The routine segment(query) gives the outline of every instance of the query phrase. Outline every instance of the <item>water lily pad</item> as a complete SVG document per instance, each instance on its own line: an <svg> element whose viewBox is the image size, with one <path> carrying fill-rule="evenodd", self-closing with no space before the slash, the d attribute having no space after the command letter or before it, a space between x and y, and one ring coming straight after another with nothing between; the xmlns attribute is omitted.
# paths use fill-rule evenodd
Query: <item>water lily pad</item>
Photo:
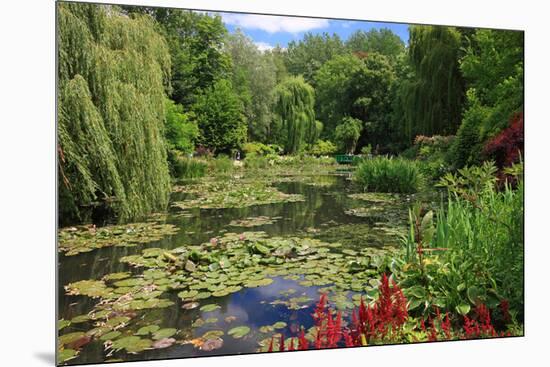
<svg viewBox="0 0 550 367"><path fill-rule="evenodd" d="M212 317L210 318L205 319L205 324L212 323L216 323L218 322L218 318Z"/></svg>
<svg viewBox="0 0 550 367"><path fill-rule="evenodd" d="M206 299L211 297L212 295L212 293L208 292L200 292L193 298L198 299Z"/></svg>
<svg viewBox="0 0 550 367"><path fill-rule="evenodd" d="M167 348L171 346L175 343L176 340L173 338L162 338L162 339L155 341L152 345L153 348L156 349L160 349Z"/></svg>
<svg viewBox="0 0 550 367"><path fill-rule="evenodd" d="M275 323L271 326L275 329L282 329L286 327L287 325L287 323L282 321L280 321Z"/></svg>
<svg viewBox="0 0 550 367"><path fill-rule="evenodd" d="M210 351L221 348L223 345L223 339L222 339L218 337L214 338L211 338L206 340L200 347L201 350L206 351Z"/></svg>
<svg viewBox="0 0 550 367"><path fill-rule="evenodd" d="M264 279L256 280L251 280L244 283L244 286L249 288L265 286L270 285L273 281L273 279L269 278L262 278Z"/></svg>
<svg viewBox="0 0 550 367"><path fill-rule="evenodd" d="M183 291L179 293L178 292L178 297L180 297L182 299L192 299L199 294L199 292L195 290L190 290L188 291Z"/></svg>
<svg viewBox="0 0 550 367"><path fill-rule="evenodd" d="M68 295L83 295L94 298L103 297L108 296L112 291L112 289L107 287L103 281L95 280L84 280L72 283L71 283L64 287Z"/></svg>
<svg viewBox="0 0 550 367"><path fill-rule="evenodd" d="M200 311L205 312L211 312L222 307L218 306L220 305L214 304L208 304L201 307L200 306Z"/></svg>
<svg viewBox="0 0 550 367"><path fill-rule="evenodd" d="M58 330L61 330L66 327L70 325L71 323L71 321L62 319L60 320L58 320Z"/></svg>
<svg viewBox="0 0 550 367"><path fill-rule="evenodd" d="M112 281L125 279L131 276L132 275L128 272L120 272L116 273L113 273L105 275L102 279L105 281Z"/></svg>
<svg viewBox="0 0 550 367"><path fill-rule="evenodd" d="M151 242L162 239L165 236L173 234L178 231L177 227L171 224L160 224L156 222L148 222L144 223L135 223L120 225L115 225L98 228L93 225L63 228L58 231L58 247L59 251L64 252L66 256L70 256L100 248L114 246L134 246L139 244Z"/></svg>
<svg viewBox="0 0 550 367"><path fill-rule="evenodd" d="M220 330L210 330L200 337L205 340L212 338L220 337L224 335L224 331Z"/></svg>
<svg viewBox="0 0 550 367"><path fill-rule="evenodd" d="M116 328L121 327L128 323L128 322L130 319L130 317L124 316L119 316L108 320L105 324L108 327L112 328Z"/></svg>
<svg viewBox="0 0 550 367"><path fill-rule="evenodd" d="M71 349L63 349L59 351L57 355L58 357L58 363L60 364L75 358L78 354L78 351Z"/></svg>
<svg viewBox="0 0 550 367"><path fill-rule="evenodd" d="M197 319L192 323L192 327L197 328L202 327L205 323L205 321L203 319L199 318Z"/></svg>
<svg viewBox="0 0 550 367"><path fill-rule="evenodd" d="M234 337L235 338L241 338L249 333L251 329L249 327L245 326L238 326L240 327L235 327L229 330L228 333L230 335Z"/></svg>
<svg viewBox="0 0 550 367"><path fill-rule="evenodd" d="M140 336L146 336L159 330L161 328L157 325L149 325L147 326L141 327L135 334L135 335Z"/></svg>
<svg viewBox="0 0 550 367"><path fill-rule="evenodd" d="M116 351L125 350L129 353L135 353L140 352L151 347L153 341L146 339L142 339L137 336L129 336L122 338L112 341L111 348Z"/></svg>
<svg viewBox="0 0 550 367"><path fill-rule="evenodd" d="M101 336L100 339L100 340L104 341L117 339L116 338L121 335L121 332L117 331L114 331L110 332Z"/></svg>
<svg viewBox="0 0 550 367"><path fill-rule="evenodd" d="M172 328L163 328L165 329L161 329L153 333L153 339L155 340L159 340L164 338L168 338L176 334L177 330L178 329Z"/></svg>
<svg viewBox="0 0 550 367"><path fill-rule="evenodd" d="M73 318L72 318L70 322L73 324L82 323L90 320L90 317L87 315L80 315Z"/></svg>
<svg viewBox="0 0 550 367"><path fill-rule="evenodd" d="M199 303L197 302L190 302L182 305L182 308L188 310L190 310L198 307L199 305Z"/></svg>
<svg viewBox="0 0 550 367"><path fill-rule="evenodd" d="M66 345L76 341L85 336L85 332L74 332L70 333L59 336L58 340L59 344L64 345Z"/></svg>

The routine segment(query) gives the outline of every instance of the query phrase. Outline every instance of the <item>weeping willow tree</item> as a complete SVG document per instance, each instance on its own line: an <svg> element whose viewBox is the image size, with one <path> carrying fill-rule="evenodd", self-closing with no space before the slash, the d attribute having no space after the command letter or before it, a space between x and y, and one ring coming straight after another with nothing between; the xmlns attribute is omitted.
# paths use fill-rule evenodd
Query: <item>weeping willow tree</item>
<svg viewBox="0 0 550 367"><path fill-rule="evenodd" d="M126 17L115 7L81 3L61 3L58 8L59 35L58 151L59 175L59 210L61 223L89 220L94 208L106 208L120 221L131 220L167 206L170 189L170 182L164 137L165 98L170 78L170 55L164 39L156 31L152 20L149 16Z"/></svg>
<svg viewBox="0 0 550 367"><path fill-rule="evenodd" d="M283 144L285 152L291 154L298 152L302 146L306 143L312 144L319 134L319 129L322 128L322 124L317 123L315 119L314 106L315 101L313 88L300 76L296 77L290 77L282 81L274 90L275 100L274 111L278 120L280 141Z"/></svg>
<svg viewBox="0 0 550 367"><path fill-rule="evenodd" d="M464 82L459 67L461 40L461 33L452 27L430 26L411 26L409 30L409 40L408 61L414 74L403 82L399 89L398 98L400 107L399 111L402 128L411 139L417 134L429 135L440 134L452 134L456 132L461 120L461 113L464 97Z"/></svg>

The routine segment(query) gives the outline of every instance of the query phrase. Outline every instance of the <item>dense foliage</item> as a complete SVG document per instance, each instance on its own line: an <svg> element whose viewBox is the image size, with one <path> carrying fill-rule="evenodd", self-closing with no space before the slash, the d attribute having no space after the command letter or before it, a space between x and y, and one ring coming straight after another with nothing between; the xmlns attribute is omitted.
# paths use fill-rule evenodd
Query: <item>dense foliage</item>
<svg viewBox="0 0 550 367"><path fill-rule="evenodd" d="M425 178L436 180L447 172L493 158L501 169L518 161L523 149L523 124L516 122L523 109L523 36L522 32L467 29L438 26L410 26L408 45L387 28L354 31L346 40L336 34L308 33L284 46L263 51L243 30L228 31L220 15L175 9L121 6L93 6L68 4L61 7L60 62L60 176L63 217L71 221L88 220L92 208L104 203L120 221L130 219L165 205L169 183L168 172L177 178L191 155L211 157L220 153L235 157L252 153L260 156L303 153L317 156L360 152L364 155L397 154L419 161L416 167ZM450 138L444 145L430 145L429 138L442 135ZM68 127L76 115L80 116L80 131ZM146 136L153 144L130 144L137 152L127 149L128 141L143 142ZM140 153L152 158L147 160L139 158Z"/></svg>
<svg viewBox="0 0 550 367"><path fill-rule="evenodd" d="M170 186L164 129L166 91L169 84L171 62L167 44L161 35L156 32L154 22L148 16L140 16L130 19L104 7L90 4L61 4L59 8L59 120L58 125L59 147L59 202L61 222L89 220L94 208L105 208L110 211L120 220L129 220L167 206Z"/></svg>
<svg viewBox="0 0 550 367"><path fill-rule="evenodd" d="M372 159L366 159L360 162L356 170L354 178L361 186L366 191L386 192L395 193L413 193L419 190L423 179L415 162L400 158L377 157Z"/></svg>
<svg viewBox="0 0 550 367"><path fill-rule="evenodd" d="M515 190L507 183L503 191L497 191L496 180L496 168L490 163L486 163L482 166L461 169L458 174L447 174L440 183L449 190L449 202L434 215L431 211L426 213L418 206L411 211L410 233L406 241L406 251L405 261L409 264L405 269L407 280L404 285L415 288L409 292L416 294L418 298L431 300L431 304L457 312L464 315L481 302L492 308L497 307L504 299L517 312L521 312L523 300L523 191L522 166L516 166L508 172L519 181ZM430 304L425 304L424 308L429 309ZM517 314L521 319L524 315Z"/></svg>
<svg viewBox="0 0 550 367"><path fill-rule="evenodd" d="M306 83L302 77L289 77L279 84L275 90L275 109L279 134L278 140L284 148L285 152L292 154L298 152L304 145L304 143L313 143L318 135L318 126L315 119L314 104L314 90L310 85Z"/></svg>
<svg viewBox="0 0 550 367"><path fill-rule="evenodd" d="M221 79L208 88L204 93L198 96L197 101L192 107L197 116L197 120L200 131L198 141L200 145L207 147L213 152L223 152L227 153L236 148L240 147L242 143L246 140L247 128L242 109L242 103L238 96L234 91L231 82L225 79Z"/></svg>

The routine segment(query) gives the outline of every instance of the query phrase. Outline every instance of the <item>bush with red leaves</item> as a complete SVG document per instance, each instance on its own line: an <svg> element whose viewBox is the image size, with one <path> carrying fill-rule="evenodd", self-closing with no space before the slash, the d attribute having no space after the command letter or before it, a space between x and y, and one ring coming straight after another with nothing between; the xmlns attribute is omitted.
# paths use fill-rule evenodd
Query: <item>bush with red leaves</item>
<svg viewBox="0 0 550 367"><path fill-rule="evenodd" d="M501 169L510 166L514 163L518 162L520 157L523 153L524 147L524 122L523 113L517 113L512 118L510 122L510 126L488 141L485 145L483 152L487 158L495 160L497 167Z"/></svg>

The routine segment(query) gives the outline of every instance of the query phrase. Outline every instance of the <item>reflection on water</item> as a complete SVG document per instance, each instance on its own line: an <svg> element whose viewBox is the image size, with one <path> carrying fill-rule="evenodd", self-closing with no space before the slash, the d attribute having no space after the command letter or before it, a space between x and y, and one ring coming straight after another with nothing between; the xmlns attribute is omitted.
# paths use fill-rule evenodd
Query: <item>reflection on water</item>
<svg viewBox="0 0 550 367"><path fill-rule="evenodd" d="M97 301L86 297L64 295L63 285L83 279L99 279L106 274L130 270L128 265L118 262L121 257L138 253L149 246L171 249L189 244L200 244L225 232L264 231L270 236L313 235L322 236L324 231L342 224L360 224L371 225L367 219L344 214L345 210L366 204L346 197L354 191L353 184L343 176L331 176L332 185L308 185L298 182L282 182L276 186L283 192L303 195L306 201L265 205L233 209L192 209L190 217L178 215L180 210L172 210L166 221L176 225L181 229L177 234L160 241L137 247L107 247L70 257L60 255L59 272L59 318L68 319L89 312ZM318 287L302 287L294 280L276 277L271 285L258 288L246 288L239 292L211 300L222 307L212 312L202 313L199 309L185 310L181 308L181 301L174 292L171 296L176 305L165 309L148 310L142 317L153 322L161 320L160 326L180 329L178 340L198 337L210 330L222 330L226 332L234 326L247 325L253 330L241 340L227 335L223 336L224 344L222 348L211 352L203 352L190 345L175 345L166 349L146 351L135 355L124 355L124 360L136 360L185 357L202 355L247 353L257 351L259 341L271 335L259 332L260 327L282 321L287 322L287 327L278 331L295 337L299 325L309 328L312 322L311 315L313 307L319 296ZM79 357L68 363L72 364L101 362L106 359L102 342L94 341L83 349ZM256 216L283 217L276 222L251 228L241 228L228 225L233 220ZM283 305L271 305L272 301L303 296L312 299L300 309L290 310ZM92 325L78 324L71 327L73 331L88 330ZM199 327L190 326L199 318L212 321ZM290 289L294 290L292 295L281 296ZM406 216L406 209L399 207L401 214Z"/></svg>

